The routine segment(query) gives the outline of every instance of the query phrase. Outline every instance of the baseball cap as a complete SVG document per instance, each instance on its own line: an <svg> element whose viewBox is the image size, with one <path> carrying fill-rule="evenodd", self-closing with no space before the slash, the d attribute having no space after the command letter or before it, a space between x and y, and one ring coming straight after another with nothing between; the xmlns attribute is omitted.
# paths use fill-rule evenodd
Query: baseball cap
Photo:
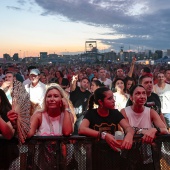
<svg viewBox="0 0 170 170"><path fill-rule="evenodd" d="M30 76L31 74L38 75L40 74L40 71L37 69L32 69L30 72Z"/></svg>

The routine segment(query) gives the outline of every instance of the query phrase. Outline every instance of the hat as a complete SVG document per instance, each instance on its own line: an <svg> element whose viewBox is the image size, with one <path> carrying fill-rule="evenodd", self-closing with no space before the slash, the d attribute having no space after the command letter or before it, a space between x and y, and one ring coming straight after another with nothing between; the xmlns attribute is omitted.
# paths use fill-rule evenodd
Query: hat
<svg viewBox="0 0 170 170"><path fill-rule="evenodd" d="M41 72L37 69L32 69L30 72L30 74L39 75L40 73Z"/></svg>

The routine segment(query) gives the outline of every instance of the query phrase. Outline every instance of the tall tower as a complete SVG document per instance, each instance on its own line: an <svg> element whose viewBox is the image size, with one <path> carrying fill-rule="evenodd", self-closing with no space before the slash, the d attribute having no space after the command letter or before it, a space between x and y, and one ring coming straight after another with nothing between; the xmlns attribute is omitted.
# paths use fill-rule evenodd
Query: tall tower
<svg viewBox="0 0 170 170"><path fill-rule="evenodd" d="M124 46L120 46L120 61L124 62L122 61L124 61L124 57L123 50Z"/></svg>

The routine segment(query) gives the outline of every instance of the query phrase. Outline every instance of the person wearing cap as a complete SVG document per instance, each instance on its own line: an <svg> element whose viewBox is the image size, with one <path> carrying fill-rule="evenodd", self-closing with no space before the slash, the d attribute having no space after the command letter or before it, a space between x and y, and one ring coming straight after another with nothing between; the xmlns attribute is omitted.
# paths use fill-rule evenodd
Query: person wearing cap
<svg viewBox="0 0 170 170"><path fill-rule="evenodd" d="M27 79L23 81L23 84L24 86L31 83L31 81L29 77L30 72L32 69L36 69L36 67L34 66L29 66L27 72L28 70L28 78Z"/></svg>
<svg viewBox="0 0 170 170"><path fill-rule="evenodd" d="M27 92L28 92L30 96L31 106L31 114L33 114L37 109L42 108L43 100L45 95L46 89L46 88L45 84L40 81L40 71L37 69L33 69L30 71L29 78L31 82L30 84L25 85L25 88Z"/></svg>

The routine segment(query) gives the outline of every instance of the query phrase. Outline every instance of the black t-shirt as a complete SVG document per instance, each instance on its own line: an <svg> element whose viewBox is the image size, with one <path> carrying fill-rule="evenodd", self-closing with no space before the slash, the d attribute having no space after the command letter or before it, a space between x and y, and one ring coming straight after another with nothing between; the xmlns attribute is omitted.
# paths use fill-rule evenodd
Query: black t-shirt
<svg viewBox="0 0 170 170"><path fill-rule="evenodd" d="M7 116L7 114L4 114L4 113L0 115L2 119L6 122L10 121L9 120ZM1 130L0 133L1 135Z"/></svg>
<svg viewBox="0 0 170 170"><path fill-rule="evenodd" d="M84 119L88 119L90 123L89 128L93 129L97 131L103 132L104 131L106 132L114 135L115 131L119 130L118 129L118 125L121 120L125 118L123 116L117 109L111 110L109 110L109 115L106 117L102 117L97 113L97 109L91 109L93 110L88 110L85 115L84 118Z"/></svg>
<svg viewBox="0 0 170 170"><path fill-rule="evenodd" d="M76 114L82 114L85 110L86 112L88 101L89 98L91 93L87 90L84 92L83 92L79 89L81 88L77 86L75 90L70 93L70 99L76 111Z"/></svg>
<svg viewBox="0 0 170 170"><path fill-rule="evenodd" d="M161 113L161 102L158 95L155 93L150 93L152 94L148 97L147 98L147 102L146 100L145 106L153 109L160 115ZM132 102L129 98L126 105L127 106L133 105L132 104Z"/></svg>
<svg viewBox="0 0 170 170"><path fill-rule="evenodd" d="M7 116L7 114L3 113L0 115L2 119L6 122L10 121L9 120Z"/></svg>

